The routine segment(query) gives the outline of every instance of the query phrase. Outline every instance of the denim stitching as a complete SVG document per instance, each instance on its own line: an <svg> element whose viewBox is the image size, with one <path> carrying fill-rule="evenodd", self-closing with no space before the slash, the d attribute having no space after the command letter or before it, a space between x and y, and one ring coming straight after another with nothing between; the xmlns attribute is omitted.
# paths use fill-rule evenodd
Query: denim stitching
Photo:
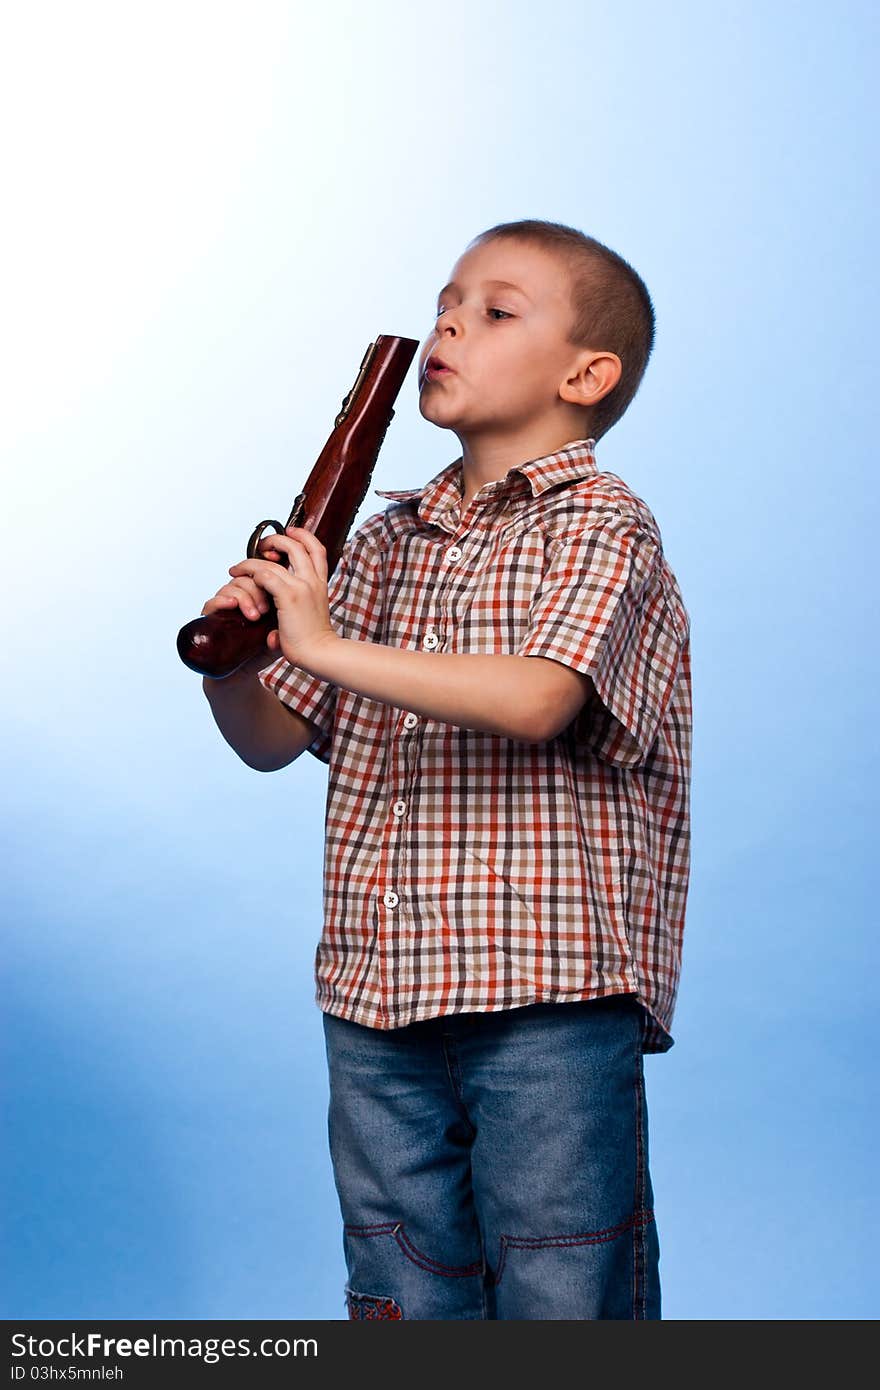
<svg viewBox="0 0 880 1390"><path fill-rule="evenodd" d="M454 1032L444 1030L441 1034L441 1044L454 1103L473 1137L477 1133L468 1113L463 1096L463 1085L461 1069ZM477 1227L481 1252L479 1263L469 1268L464 1272L480 1275L481 1311L483 1320L489 1316L488 1295L488 1281L492 1277L488 1269L483 1231L478 1216ZM459 1018L468 1016L459 1014Z"/></svg>
<svg viewBox="0 0 880 1390"><path fill-rule="evenodd" d="M635 1081L636 1125L636 1183L634 1197L635 1211L643 1210L645 1188L644 1173L644 1140L642 1124L643 1114L642 1073L642 1033L644 1022L644 1015L636 1042ZM633 1319L646 1319L646 1261L647 1255L645 1226L633 1225ZM638 1307L641 1299L641 1313Z"/></svg>
<svg viewBox="0 0 880 1390"><path fill-rule="evenodd" d="M458 1277L469 1276L482 1272L482 1264L479 1260L466 1266L452 1267L446 1266L428 1256L422 1252L414 1245L406 1234L402 1223L396 1227L394 1232L399 1244L412 1262L429 1271L448 1277Z"/></svg>
<svg viewBox="0 0 880 1390"><path fill-rule="evenodd" d="M518 1237L502 1234L500 1239L501 1255L494 1281L496 1285L500 1284L508 1248L533 1249L603 1243L614 1239L631 1227L644 1226L654 1218L653 1211L641 1209L636 1211L630 1219L616 1226L596 1231L552 1236Z"/></svg>
<svg viewBox="0 0 880 1390"><path fill-rule="evenodd" d="M467 1112L462 1093L462 1077L457 1054L455 1050L455 1041L451 1034L443 1034L441 1039L444 1059L451 1086L452 1095L457 1108L473 1137L476 1133L475 1128Z"/></svg>
<svg viewBox="0 0 880 1390"><path fill-rule="evenodd" d="M350 1320L375 1319L403 1320L401 1305L391 1296L356 1292L346 1285L345 1296Z"/></svg>
<svg viewBox="0 0 880 1390"><path fill-rule="evenodd" d="M388 1222L359 1226L345 1224L345 1229L349 1234L369 1236L383 1234L393 1234L400 1247L410 1261L426 1271L446 1277L464 1277L481 1273L483 1269L482 1261L474 1262L466 1266L451 1267L434 1260L419 1249L406 1234L402 1222Z"/></svg>

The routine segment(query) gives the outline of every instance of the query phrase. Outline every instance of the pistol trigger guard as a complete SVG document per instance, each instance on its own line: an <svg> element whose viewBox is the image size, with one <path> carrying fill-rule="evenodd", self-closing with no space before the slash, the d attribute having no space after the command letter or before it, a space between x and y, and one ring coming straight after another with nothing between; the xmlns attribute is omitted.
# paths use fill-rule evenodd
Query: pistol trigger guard
<svg viewBox="0 0 880 1390"><path fill-rule="evenodd" d="M275 519L266 519L257 524L248 541L246 552L246 559L259 558L258 551L258 545L267 527L273 527L276 533L283 534L285 529L282 523ZM286 567L288 563L287 556L283 555L279 562Z"/></svg>

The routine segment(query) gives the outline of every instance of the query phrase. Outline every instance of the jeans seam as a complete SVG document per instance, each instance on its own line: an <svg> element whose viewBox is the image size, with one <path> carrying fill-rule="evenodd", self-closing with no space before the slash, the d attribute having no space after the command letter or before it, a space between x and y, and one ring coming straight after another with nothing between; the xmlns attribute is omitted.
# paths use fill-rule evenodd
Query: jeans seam
<svg viewBox="0 0 880 1390"><path fill-rule="evenodd" d="M645 1190L644 1171L644 1139L642 1123L643 1109L642 1035L644 1027L644 1016L642 1016L641 1025L637 1033L635 1053L635 1080L634 1085L636 1117L636 1167L634 1209L637 1213L643 1211ZM638 1222L633 1224L633 1317L637 1320L646 1318L646 1303L647 1291L646 1270L647 1248L645 1223Z"/></svg>
<svg viewBox="0 0 880 1390"><path fill-rule="evenodd" d="M615 1239L632 1227L646 1226L653 1218L653 1212L637 1209L628 1220L612 1227L589 1232L542 1236L520 1237L504 1234L500 1238L501 1253L495 1277L495 1284L500 1284L508 1248L535 1249L605 1243Z"/></svg>
<svg viewBox="0 0 880 1390"><path fill-rule="evenodd" d="M444 1033L441 1037L441 1046L447 1073L450 1083L453 1099L458 1110L473 1136L476 1132L465 1106L462 1093L462 1077L453 1037Z"/></svg>
<svg viewBox="0 0 880 1390"><path fill-rule="evenodd" d="M385 1234L392 1234L403 1252L411 1262L426 1271L445 1277L467 1277L483 1272L483 1260L464 1266L447 1266L429 1256L418 1248L406 1233L403 1223L399 1221L392 1221L363 1226L345 1225L346 1232L351 1235L371 1236Z"/></svg>

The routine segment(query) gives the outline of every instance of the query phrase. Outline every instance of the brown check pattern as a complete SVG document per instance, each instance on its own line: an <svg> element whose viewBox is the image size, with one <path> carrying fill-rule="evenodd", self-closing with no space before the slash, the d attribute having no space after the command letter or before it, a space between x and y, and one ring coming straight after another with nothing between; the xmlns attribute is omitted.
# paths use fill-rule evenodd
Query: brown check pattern
<svg viewBox="0 0 880 1390"><path fill-rule="evenodd" d="M645 1007L644 1052L667 1052L679 978L690 858L691 692L689 618L650 509L616 474L598 471L592 438L518 466L479 490L463 518L461 457L419 489L376 492L391 503L352 532L328 587L332 626L344 637L422 651L512 653L549 658L591 675L595 692L559 736L537 744L459 727L347 692L279 658L258 673L263 685L317 727L310 751L329 766L324 859L325 922L315 957L316 1001L322 1010L383 1030L438 1015L513 1008L539 1001L573 1001L634 990Z"/></svg>

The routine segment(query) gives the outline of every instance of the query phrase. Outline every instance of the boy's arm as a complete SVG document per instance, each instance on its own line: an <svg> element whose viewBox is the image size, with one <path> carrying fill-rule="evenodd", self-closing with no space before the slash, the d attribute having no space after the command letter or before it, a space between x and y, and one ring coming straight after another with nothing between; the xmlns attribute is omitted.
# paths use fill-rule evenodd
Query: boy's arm
<svg viewBox="0 0 880 1390"><path fill-rule="evenodd" d="M301 755L317 735L316 726L280 701L260 683L254 669L243 668L243 671L220 680L203 679L203 689L216 724L224 738L244 762L255 770L266 772L282 769ZM262 654L260 660L265 667L266 657Z"/></svg>
<svg viewBox="0 0 880 1390"><path fill-rule="evenodd" d="M327 634L306 653L299 654L297 664L315 676L354 693L457 726L529 742L548 741L571 722L592 689L591 678L553 659L512 654L441 653L416 651Z"/></svg>

